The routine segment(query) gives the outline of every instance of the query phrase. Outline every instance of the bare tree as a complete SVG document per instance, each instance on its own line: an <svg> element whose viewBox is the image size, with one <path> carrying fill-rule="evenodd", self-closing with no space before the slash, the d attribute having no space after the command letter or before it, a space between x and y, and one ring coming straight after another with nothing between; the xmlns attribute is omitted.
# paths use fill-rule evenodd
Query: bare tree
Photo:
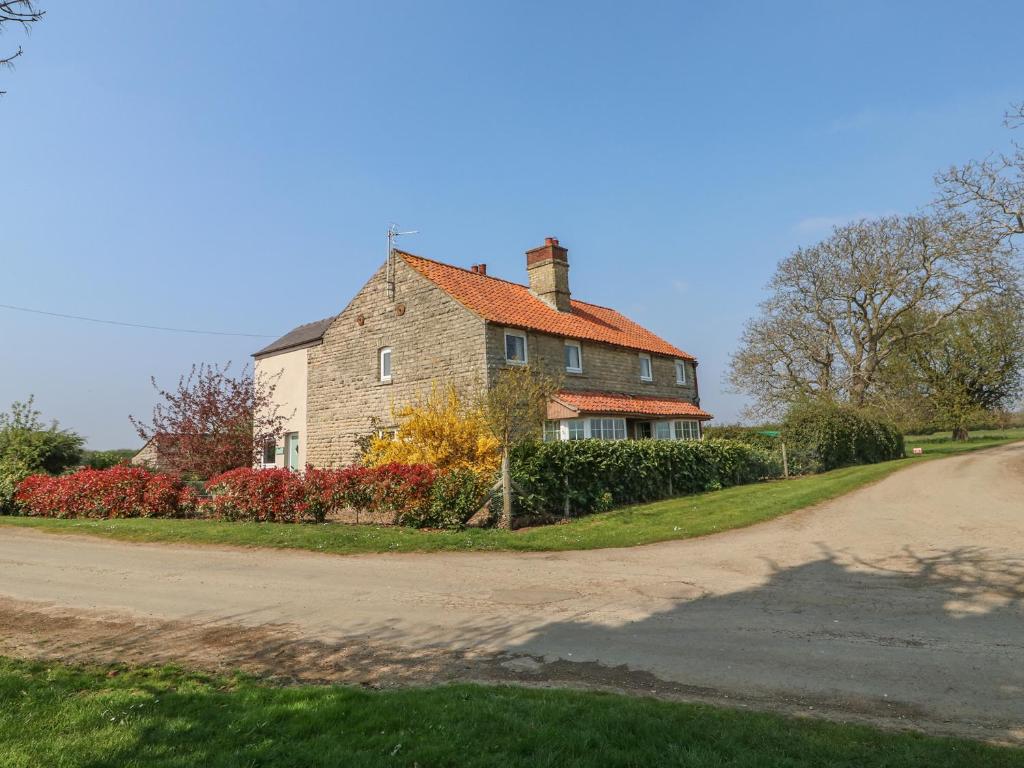
<svg viewBox="0 0 1024 768"><path fill-rule="evenodd" d="M761 306L760 315L749 321L731 362L730 381L736 388L755 397L760 412L774 415L800 397L829 397L858 406L866 405L880 369L909 337L932 335L945 319L973 308L985 297L997 295L1016 283L1008 247L960 214L942 216L888 217L836 227L831 237L811 247L799 249L780 263L770 285L771 295ZM913 310L928 314L930 321L911 328L900 321Z"/></svg>
<svg viewBox="0 0 1024 768"><path fill-rule="evenodd" d="M33 0L0 0L0 33L4 30L6 24L20 25L27 32L31 29L30 25L41 20L45 12L37 9ZM0 67L13 68L13 61L23 54L23 49L19 46L14 52L6 55L0 54ZM5 91L0 91L0 95L4 95Z"/></svg>
<svg viewBox="0 0 1024 768"><path fill-rule="evenodd" d="M950 208L968 212L1000 237L1007 238L1024 233L1024 145L1012 140L1013 151L994 153L979 161L971 161L961 166L955 166L937 176L936 180L941 190L941 202ZM1024 127L1024 102L1011 108L1004 117L1004 123L1010 130Z"/></svg>

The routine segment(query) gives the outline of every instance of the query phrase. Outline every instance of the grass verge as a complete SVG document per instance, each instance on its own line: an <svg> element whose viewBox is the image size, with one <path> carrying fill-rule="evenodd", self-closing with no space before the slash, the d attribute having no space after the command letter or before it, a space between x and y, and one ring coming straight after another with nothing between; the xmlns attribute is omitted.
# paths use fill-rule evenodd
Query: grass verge
<svg viewBox="0 0 1024 768"><path fill-rule="evenodd" d="M75 668L55 663L32 663L0 658L0 767L9 768L48 765L226 768L230 766L464 766L468 767L627 766L749 767L782 766L789 768L890 766L1003 767L1024 766L1024 751L967 741L879 731L871 728L600 693L464 685L379 691L333 686L277 687L239 676L221 677L184 672L174 668L146 669Z"/></svg>
<svg viewBox="0 0 1024 768"><path fill-rule="evenodd" d="M813 476L743 486L629 507L573 520L569 523L513 532L497 530L426 531L404 528L361 525L306 525L263 523L233 523L197 520L133 519L100 520L0 517L0 525L29 527L48 532L96 535L131 541L303 549L338 554L452 551L559 551L632 546L700 536L759 523L802 508L834 498L881 479L913 463L962 452L1024 440L1024 429L976 434L969 443L957 443L935 436L907 438L908 449L923 445L926 455L872 465L849 467Z"/></svg>

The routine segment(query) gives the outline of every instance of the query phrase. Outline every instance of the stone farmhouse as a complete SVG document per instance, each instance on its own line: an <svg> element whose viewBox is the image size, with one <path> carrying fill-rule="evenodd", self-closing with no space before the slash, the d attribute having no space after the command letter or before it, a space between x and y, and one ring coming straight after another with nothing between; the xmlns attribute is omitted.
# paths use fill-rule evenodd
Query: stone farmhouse
<svg viewBox="0 0 1024 768"><path fill-rule="evenodd" d="M712 417L700 408L696 358L613 310L570 297L568 251L554 237L526 253L527 286L490 276L484 263L466 269L395 250L339 315L300 326L254 354L256 375L277 377L275 399L288 422L283 444L265 446L263 466L343 466L359 459L359 438L370 433L374 425L390 425L394 407L415 399L437 381L451 382L463 390L486 385L502 367L528 364L561 374L562 387L549 404L544 440L608 439L701 440L703 422Z"/></svg>

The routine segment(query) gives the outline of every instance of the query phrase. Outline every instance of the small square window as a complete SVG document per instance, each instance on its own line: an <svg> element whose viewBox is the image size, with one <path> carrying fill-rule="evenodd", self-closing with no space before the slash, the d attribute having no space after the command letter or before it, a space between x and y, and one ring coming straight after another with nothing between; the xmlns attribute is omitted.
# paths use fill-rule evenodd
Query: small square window
<svg viewBox="0 0 1024 768"><path fill-rule="evenodd" d="M379 367L380 381L384 382L388 382L392 380L392 350L388 347L380 349L379 358Z"/></svg>
<svg viewBox="0 0 1024 768"><path fill-rule="evenodd" d="M684 361L675 361L676 385L684 385L687 383L686 374L686 365Z"/></svg>
<svg viewBox="0 0 1024 768"><path fill-rule="evenodd" d="M513 364L527 364L527 343L526 336L523 332L505 330L505 356L506 362Z"/></svg>
<svg viewBox="0 0 1024 768"><path fill-rule="evenodd" d="M581 345L577 342L571 341L566 341L564 347L564 352L565 368L567 372L574 373L582 373Z"/></svg>
<svg viewBox="0 0 1024 768"><path fill-rule="evenodd" d="M555 442L560 440L560 422L557 420L545 420L544 425L543 438L544 442Z"/></svg>
<svg viewBox="0 0 1024 768"><path fill-rule="evenodd" d="M653 380L651 356L648 354L639 354L640 376L641 381L651 381Z"/></svg>
<svg viewBox="0 0 1024 768"><path fill-rule="evenodd" d="M668 440L672 439L672 426L670 422L664 421L659 421L655 423L655 438L661 440Z"/></svg>

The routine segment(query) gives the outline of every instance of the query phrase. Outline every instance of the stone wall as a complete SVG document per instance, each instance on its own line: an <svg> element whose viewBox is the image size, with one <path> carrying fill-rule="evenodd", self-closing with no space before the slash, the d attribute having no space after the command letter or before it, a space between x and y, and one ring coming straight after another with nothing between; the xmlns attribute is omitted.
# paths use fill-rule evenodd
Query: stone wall
<svg viewBox="0 0 1024 768"><path fill-rule="evenodd" d="M695 380L696 368L692 362L687 362L686 385L676 385L674 358L651 354L653 382L640 381L639 352L596 342L580 341L583 373L578 374L566 373L564 363L564 338L526 330L529 363L533 366L541 366L550 373L561 377L564 389L583 391L606 391L684 399L693 402L697 395ZM505 364L503 326L487 325L487 352L490 375Z"/></svg>
<svg viewBox="0 0 1024 768"><path fill-rule="evenodd" d="M326 331L321 345L308 349L307 432L306 459L316 467L335 467L347 465L358 459L358 439L370 433L375 418L382 425L391 425L393 408L429 391L433 382L450 382L470 394L486 382L484 321L396 257L396 286L394 300L388 297L384 266L379 269ZM379 379L379 350L384 347L392 348L392 380L386 384Z"/></svg>

